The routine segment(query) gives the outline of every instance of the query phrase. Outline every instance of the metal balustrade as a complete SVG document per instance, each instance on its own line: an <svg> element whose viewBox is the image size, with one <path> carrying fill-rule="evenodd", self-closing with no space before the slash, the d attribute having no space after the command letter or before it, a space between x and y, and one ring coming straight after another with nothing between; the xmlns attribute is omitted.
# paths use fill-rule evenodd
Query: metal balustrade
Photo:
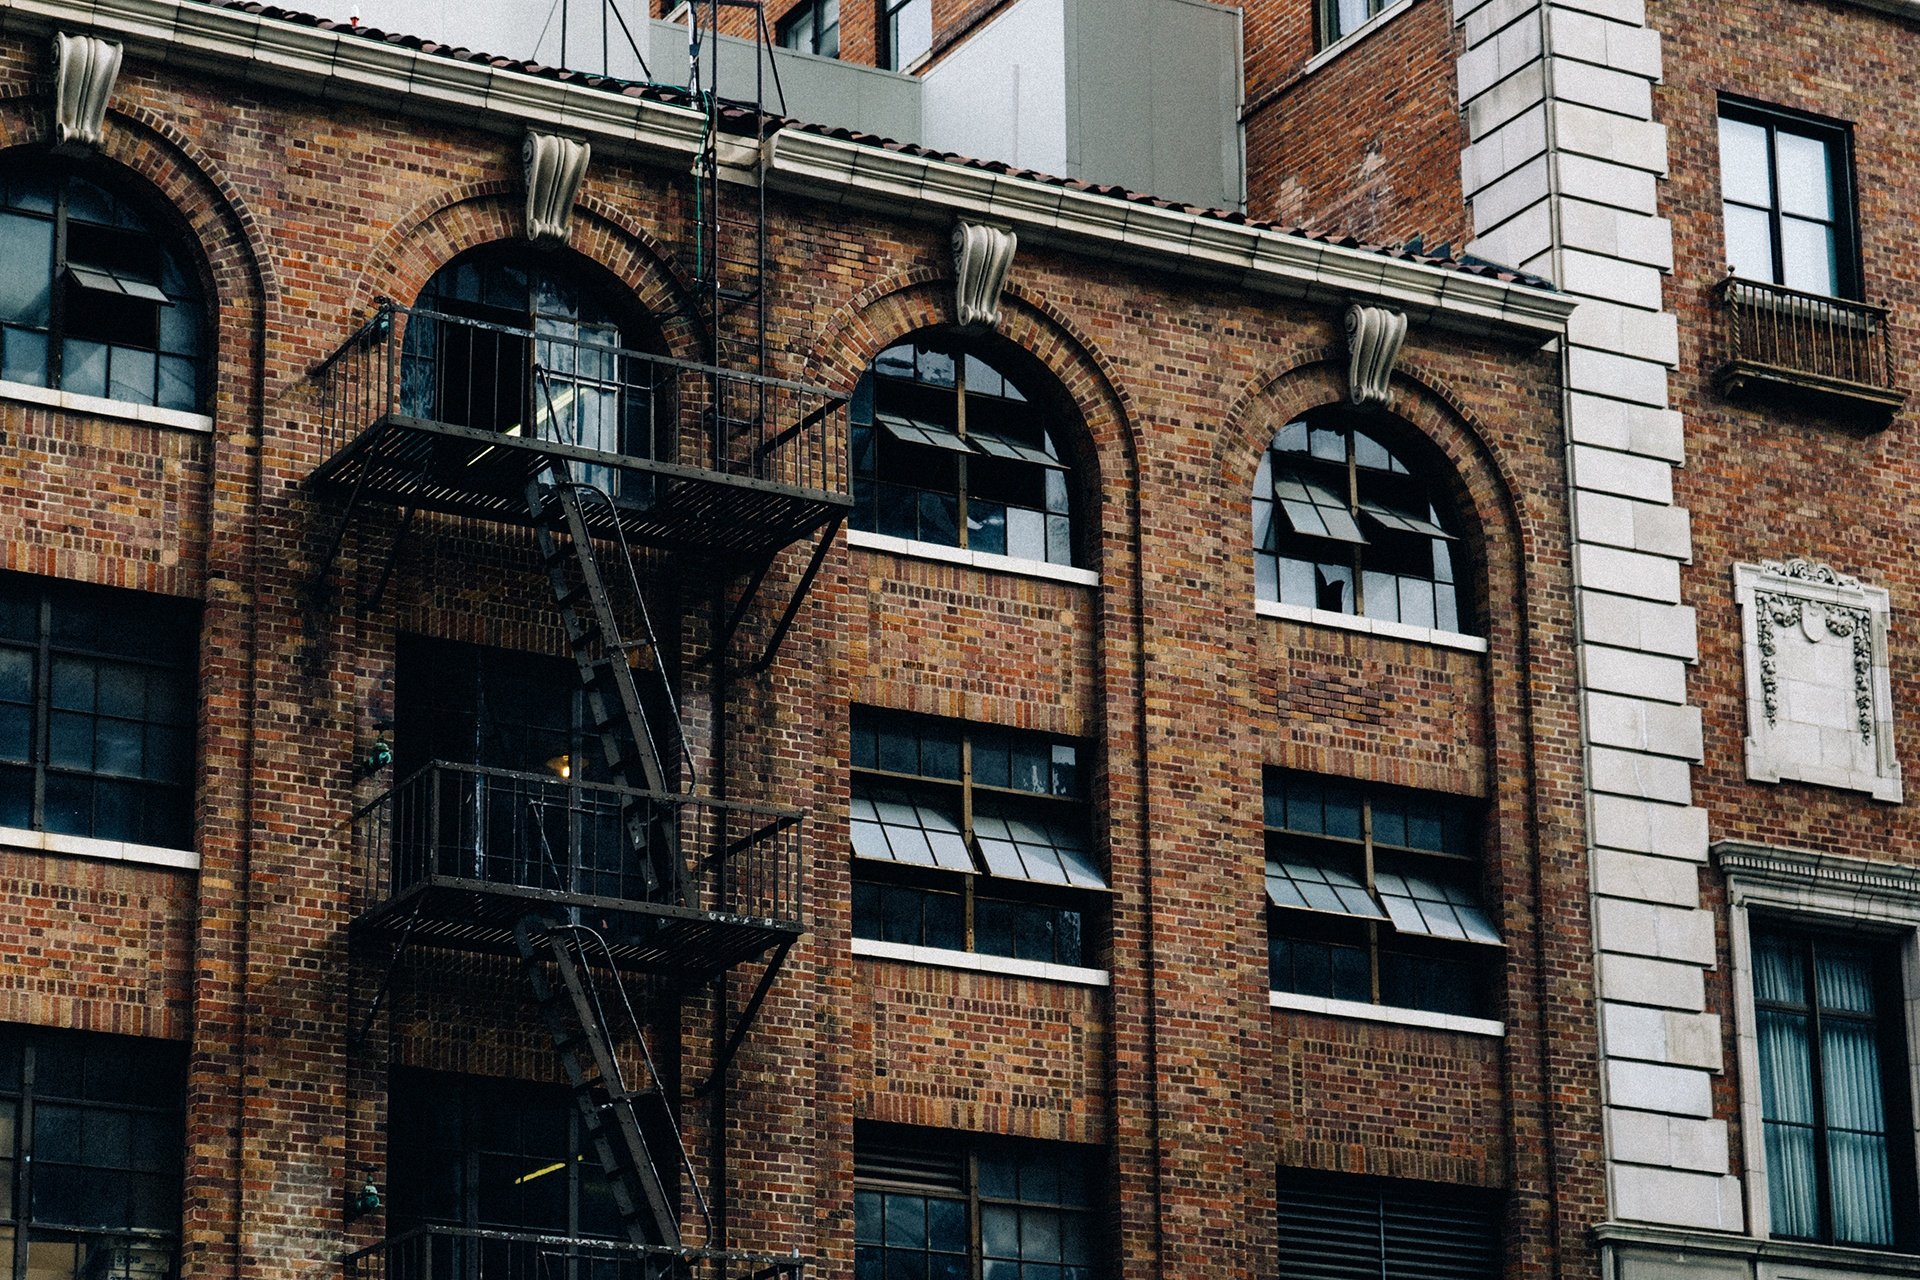
<svg viewBox="0 0 1920 1280"><path fill-rule="evenodd" d="M798 1255L772 1255L738 1251L650 1246L618 1241L499 1230L423 1226L346 1256L343 1280L799 1280L810 1260Z"/></svg>
<svg viewBox="0 0 1920 1280"><path fill-rule="evenodd" d="M1730 277L1718 283L1715 295L1723 314L1722 359L1715 376L1721 390L1736 391L1752 383L1764 383L1815 395L1843 398L1890 409L1905 399L1897 384L1888 308L1809 293L1774 284Z"/></svg>

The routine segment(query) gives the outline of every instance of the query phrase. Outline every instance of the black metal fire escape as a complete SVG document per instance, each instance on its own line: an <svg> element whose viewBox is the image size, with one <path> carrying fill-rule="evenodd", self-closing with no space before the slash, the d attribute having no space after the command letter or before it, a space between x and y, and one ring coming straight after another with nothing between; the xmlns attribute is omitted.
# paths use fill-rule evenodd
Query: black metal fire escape
<svg viewBox="0 0 1920 1280"><path fill-rule="evenodd" d="M717 622L707 661L716 682L764 667L783 638L849 506L843 395L769 373L766 204L761 172L766 19L758 0L697 0L691 91L708 124L695 169L696 213L689 257L712 362L691 362L486 325L492 349L526 353L525 406L492 419L530 424L503 430L437 412L411 367L479 327L453 316L387 304L317 371L322 426L333 448L311 480L315 491L347 499L318 575L329 576L357 516L374 503L404 511L378 585L362 607L378 605L418 513L482 519L531 528L611 781L560 778L437 762L398 782L356 817L360 880L354 935L387 950L387 976L363 1017L361 1039L370 1031L400 959L411 946L517 956L575 1098L587 1143L606 1172L622 1223L647 1279L701 1272L797 1277L797 1260L714 1250L714 1225L621 975L709 982L748 962L762 965L759 984L716 1053L708 1088L719 1082L800 929L800 813L701 794L679 716L670 664L648 613L639 549L688 557L704 580L739 583ZM570 436L555 362L581 369L589 358L615 369L622 420L645 417L644 448ZM756 662L730 663L726 651L781 550L805 538L818 540ZM752 98L728 99L716 91L721 10L748 10L759 36ZM688 1186L705 1228L689 1248L674 1188ZM712 744L724 779L725 742Z"/></svg>

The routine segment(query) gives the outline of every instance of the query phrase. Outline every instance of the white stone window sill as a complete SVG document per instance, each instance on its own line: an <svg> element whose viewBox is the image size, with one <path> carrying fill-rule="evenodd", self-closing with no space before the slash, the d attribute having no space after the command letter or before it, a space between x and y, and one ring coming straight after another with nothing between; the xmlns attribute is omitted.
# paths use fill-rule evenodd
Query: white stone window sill
<svg viewBox="0 0 1920 1280"><path fill-rule="evenodd" d="M198 853L191 850L179 850L65 834L0 827L0 848L16 851L31 851L197 871L201 863Z"/></svg>
<svg viewBox="0 0 1920 1280"><path fill-rule="evenodd" d="M77 413L201 433L210 433L213 427L213 419L207 415L143 405L0 380L0 399L32 403Z"/></svg>
<svg viewBox="0 0 1920 1280"><path fill-rule="evenodd" d="M857 548L881 551L986 570L1052 580L1076 585L1096 587L1100 585L1098 572L1041 561L949 547L903 538L849 529L846 534L848 545Z"/></svg>
<svg viewBox="0 0 1920 1280"><path fill-rule="evenodd" d="M1327 998L1288 992L1269 991L1269 1007L1274 1008L1493 1037L1504 1037L1505 1027L1500 1021Z"/></svg>
<svg viewBox="0 0 1920 1280"><path fill-rule="evenodd" d="M854 938L851 943L854 956L897 961L1010 976L1027 977L1083 986L1105 987L1110 984L1110 977L1104 970L980 954L971 952Z"/></svg>
<svg viewBox="0 0 1920 1280"><path fill-rule="evenodd" d="M1397 0L1361 25L1317 53L1304 64L1301 74L1308 75L1337 58L1357 44L1411 8L1414 0Z"/></svg>
<svg viewBox="0 0 1920 1280"><path fill-rule="evenodd" d="M1478 653L1486 653L1489 645L1483 637L1310 608L1273 601L1257 600L1256 613L1260 616L1278 618L1310 624Z"/></svg>

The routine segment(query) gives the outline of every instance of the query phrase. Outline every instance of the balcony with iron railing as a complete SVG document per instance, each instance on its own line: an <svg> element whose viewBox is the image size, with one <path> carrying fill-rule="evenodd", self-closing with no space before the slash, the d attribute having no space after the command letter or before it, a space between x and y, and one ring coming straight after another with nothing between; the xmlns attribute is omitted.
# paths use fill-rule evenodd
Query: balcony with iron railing
<svg viewBox="0 0 1920 1280"><path fill-rule="evenodd" d="M596 342L383 302L373 317L314 371L326 457L311 479L317 489L390 505L526 525L526 486L554 459L564 459L576 480L602 489L608 501L590 504L589 524L595 534L613 534L616 523L630 542L694 552L758 556L804 537L850 510L845 394L754 373L728 371Z"/></svg>
<svg viewBox="0 0 1920 1280"><path fill-rule="evenodd" d="M631 970L706 978L789 942L801 935L801 812L768 806L649 791L547 775L434 761L355 813L354 929L364 935L489 954L515 955L514 925L529 914L591 926L605 939L615 965Z"/></svg>
<svg viewBox="0 0 1920 1280"><path fill-rule="evenodd" d="M798 1255L772 1255L738 1251L641 1245L618 1241L482 1229L423 1226L346 1256L343 1280L800 1280L808 1260Z"/></svg>
<svg viewBox="0 0 1920 1280"><path fill-rule="evenodd" d="M1721 344L1714 382L1726 394L1762 389L1856 406L1887 417L1906 399L1898 384L1888 308L1801 291L1766 282L1730 277L1717 284L1715 294L1723 318Z"/></svg>

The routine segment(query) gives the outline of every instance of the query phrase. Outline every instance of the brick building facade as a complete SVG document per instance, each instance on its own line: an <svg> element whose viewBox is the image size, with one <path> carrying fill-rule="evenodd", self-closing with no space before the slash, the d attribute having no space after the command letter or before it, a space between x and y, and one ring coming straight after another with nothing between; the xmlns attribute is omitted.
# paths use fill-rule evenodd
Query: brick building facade
<svg viewBox="0 0 1920 1280"><path fill-rule="evenodd" d="M755 150L741 114L702 115L685 98L228 4L31 2L0 7L0 229L24 283L3 298L5 913L18 946L0 983L0 1082L12 1194L0 1228L15 1275L379 1275L393 1280L575 1269L665 1274L859 1275L1267 1275L1421 1260L1457 1275L1593 1274L1607 1206L1580 645L1600 554L1575 540L1569 461L1568 299L1501 268L1266 224L788 123ZM712 299L714 190L736 211L760 180L768 203L764 291ZM1340 213L1380 238L1411 177L1392 172ZM565 661L618 626L637 677ZM624 1074L592 1061L586 1109L569 1100L567 1067L604 1046ZM763 298L768 382L738 358ZM1301 201L1347 190L1331 154ZM685 800L632 784L652 768Z"/></svg>

